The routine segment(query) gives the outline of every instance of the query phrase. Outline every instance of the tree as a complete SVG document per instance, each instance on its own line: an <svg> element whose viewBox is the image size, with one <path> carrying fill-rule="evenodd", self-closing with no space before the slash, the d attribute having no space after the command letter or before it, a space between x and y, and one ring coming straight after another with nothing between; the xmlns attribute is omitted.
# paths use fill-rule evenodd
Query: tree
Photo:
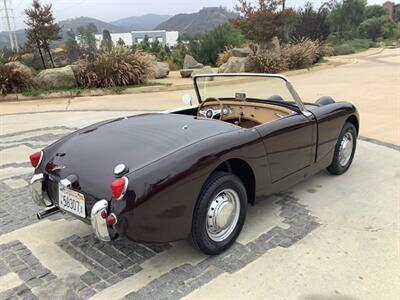
<svg viewBox="0 0 400 300"><path fill-rule="evenodd" d="M345 33L346 37L351 37L355 35L358 27L364 20L366 5L366 0L343 0L343 2L339 2L333 1L330 5L332 9L329 18L330 23L332 27L332 31L336 31L341 38Z"/></svg>
<svg viewBox="0 0 400 300"><path fill-rule="evenodd" d="M365 18L368 19L372 18L373 17L379 17L383 16L387 14L385 10L384 10L382 6L378 5L367 5L365 9Z"/></svg>
<svg viewBox="0 0 400 300"><path fill-rule="evenodd" d="M244 41L243 37L240 32L229 23L224 24L220 25L215 28L207 33L196 42L192 41L192 46L189 41L189 48L191 52L198 60L204 64L209 65L215 66L217 60L218 54L228 48L234 47L238 47L242 45ZM193 53L195 48L197 53Z"/></svg>
<svg viewBox="0 0 400 300"><path fill-rule="evenodd" d="M47 54L49 56L52 66L55 67L53 58L50 49L49 43L52 41L61 39L60 32L61 29L59 25L55 23L55 19L53 15L52 9L52 5L41 5L39 0L33 0L32 8L28 9L24 9L28 19L24 22L28 27L26 30L27 39L28 39L27 43L35 46L39 53L43 64L43 67L46 68L46 65L43 53Z"/></svg>
<svg viewBox="0 0 400 300"><path fill-rule="evenodd" d="M232 24L239 29L246 39L250 40L257 43L262 47L266 47L272 40L275 36L281 36L283 32L285 16L289 13L288 9L283 11L278 9L283 2L280 0L257 0L258 5L254 5L245 0L239 0L239 4L235 8L240 14L238 18L231 20Z"/></svg>
<svg viewBox="0 0 400 300"><path fill-rule="evenodd" d="M396 22L400 22L400 10L398 9L395 14L395 20Z"/></svg>
<svg viewBox="0 0 400 300"><path fill-rule="evenodd" d="M105 29L103 32L101 44L101 48L102 50L110 52L111 51L113 47L113 43L110 32L109 31Z"/></svg>
<svg viewBox="0 0 400 300"><path fill-rule="evenodd" d="M125 43L123 39L121 38L119 38L117 42L117 45L120 46L125 46Z"/></svg>
<svg viewBox="0 0 400 300"><path fill-rule="evenodd" d="M71 61L73 61L79 58L80 54L80 51L79 46L76 40L76 36L74 31L71 29L67 31L67 33L68 37L65 43L65 47L68 59Z"/></svg>
<svg viewBox="0 0 400 300"><path fill-rule="evenodd" d="M323 4L316 12L313 8L312 3L308 2L305 6L304 9L300 9L298 13L298 17L289 36L299 39L303 37L307 37L313 40L317 40L321 41L326 39L330 33L330 29L327 20L329 13L327 6Z"/></svg>
<svg viewBox="0 0 400 300"><path fill-rule="evenodd" d="M395 22L391 20L388 16L382 16L380 17L373 17L362 22L359 27L359 30L362 35L375 41L380 37L385 38L389 38L395 36L396 26Z"/></svg>
<svg viewBox="0 0 400 300"><path fill-rule="evenodd" d="M80 42L83 46L87 48L91 54L95 54L97 50L97 42L95 37L95 33L98 32L96 25L94 23L90 23L85 26L81 26L77 28L77 30L80 36L79 38Z"/></svg>

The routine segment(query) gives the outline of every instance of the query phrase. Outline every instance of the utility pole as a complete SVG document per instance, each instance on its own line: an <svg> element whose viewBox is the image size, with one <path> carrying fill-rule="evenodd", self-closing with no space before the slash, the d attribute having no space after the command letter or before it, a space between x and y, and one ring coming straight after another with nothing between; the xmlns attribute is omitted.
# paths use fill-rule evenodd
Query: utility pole
<svg viewBox="0 0 400 300"><path fill-rule="evenodd" d="M3 19L4 23L9 35L11 50L14 51L18 52L18 43L16 34L15 29L15 20L13 15L12 6L11 0L5 0L3 0L3 9L2 9L4 13ZM13 19L13 29L12 27L11 20L9 19ZM9 8L8 5L8 1L9 1Z"/></svg>

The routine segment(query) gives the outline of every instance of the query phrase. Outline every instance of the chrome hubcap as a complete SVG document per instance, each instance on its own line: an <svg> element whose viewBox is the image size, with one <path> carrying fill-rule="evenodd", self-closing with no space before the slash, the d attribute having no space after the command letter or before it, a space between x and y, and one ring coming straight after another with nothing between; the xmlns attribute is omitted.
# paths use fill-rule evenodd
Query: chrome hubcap
<svg viewBox="0 0 400 300"><path fill-rule="evenodd" d="M343 168L347 165L350 160L352 154L353 148L353 135L349 132L347 132L343 137L340 145L339 152L339 163Z"/></svg>
<svg viewBox="0 0 400 300"><path fill-rule="evenodd" d="M240 210L240 203L238 194L234 190L230 189L225 189L218 193L217 195L210 204L207 214L206 219L206 228L208 236L214 241L219 242L225 240L234 230L237 224L239 218Z"/></svg>

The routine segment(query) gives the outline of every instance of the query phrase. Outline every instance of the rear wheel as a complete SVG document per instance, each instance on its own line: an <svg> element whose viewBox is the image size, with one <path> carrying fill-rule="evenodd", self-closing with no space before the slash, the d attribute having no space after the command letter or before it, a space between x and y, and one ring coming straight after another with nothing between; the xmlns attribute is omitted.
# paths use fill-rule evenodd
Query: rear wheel
<svg viewBox="0 0 400 300"><path fill-rule="evenodd" d="M194 211L191 236L194 246L203 252L209 255L214 255L222 252L231 246L240 232L245 220L247 205L247 193L245 188L240 179L232 174L223 172L215 172L207 181L203 188Z"/></svg>
<svg viewBox="0 0 400 300"><path fill-rule="evenodd" d="M330 173L336 175L340 175L346 172L352 163L356 147L357 133L356 129L352 123L346 122L343 128L336 144L334 156L333 160L331 164L327 169Z"/></svg>

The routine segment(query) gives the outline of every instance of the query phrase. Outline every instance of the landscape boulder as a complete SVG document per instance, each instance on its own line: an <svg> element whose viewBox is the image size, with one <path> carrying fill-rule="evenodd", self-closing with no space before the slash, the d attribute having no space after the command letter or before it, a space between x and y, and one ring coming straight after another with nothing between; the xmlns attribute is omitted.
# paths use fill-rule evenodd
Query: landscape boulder
<svg viewBox="0 0 400 300"><path fill-rule="evenodd" d="M38 84L51 88L64 88L77 87L77 82L73 70L71 66L64 66L66 67L59 68L47 69L42 71L37 75L36 80Z"/></svg>
<svg viewBox="0 0 400 300"><path fill-rule="evenodd" d="M180 72L182 78L190 78L194 70L192 69L181 69Z"/></svg>
<svg viewBox="0 0 400 300"><path fill-rule="evenodd" d="M248 57L230 57L228 61L224 64L219 67L218 73L234 73L249 72L251 71L250 60Z"/></svg>
<svg viewBox="0 0 400 300"><path fill-rule="evenodd" d="M29 67L20 62L16 61L14 62L9 62L4 65L9 66L15 66L13 67L22 73L26 73L25 74L30 77L28 78L32 78L34 77L34 73L32 69Z"/></svg>
<svg viewBox="0 0 400 300"><path fill-rule="evenodd" d="M206 74L212 74L213 72L212 68L210 66L206 66L201 69L197 69L193 70L193 71L191 75L192 79L195 75Z"/></svg>
<svg viewBox="0 0 400 300"><path fill-rule="evenodd" d="M155 66L155 78L157 79L161 78L165 78L169 75L170 71L169 65L167 63L161 62L157 62Z"/></svg>
<svg viewBox="0 0 400 300"><path fill-rule="evenodd" d="M196 61L193 57L189 55L185 55L183 67L183 69L197 69L205 67L200 63Z"/></svg>
<svg viewBox="0 0 400 300"><path fill-rule="evenodd" d="M247 57L253 54L253 51L249 48L233 48L232 51L232 56L235 57Z"/></svg>

